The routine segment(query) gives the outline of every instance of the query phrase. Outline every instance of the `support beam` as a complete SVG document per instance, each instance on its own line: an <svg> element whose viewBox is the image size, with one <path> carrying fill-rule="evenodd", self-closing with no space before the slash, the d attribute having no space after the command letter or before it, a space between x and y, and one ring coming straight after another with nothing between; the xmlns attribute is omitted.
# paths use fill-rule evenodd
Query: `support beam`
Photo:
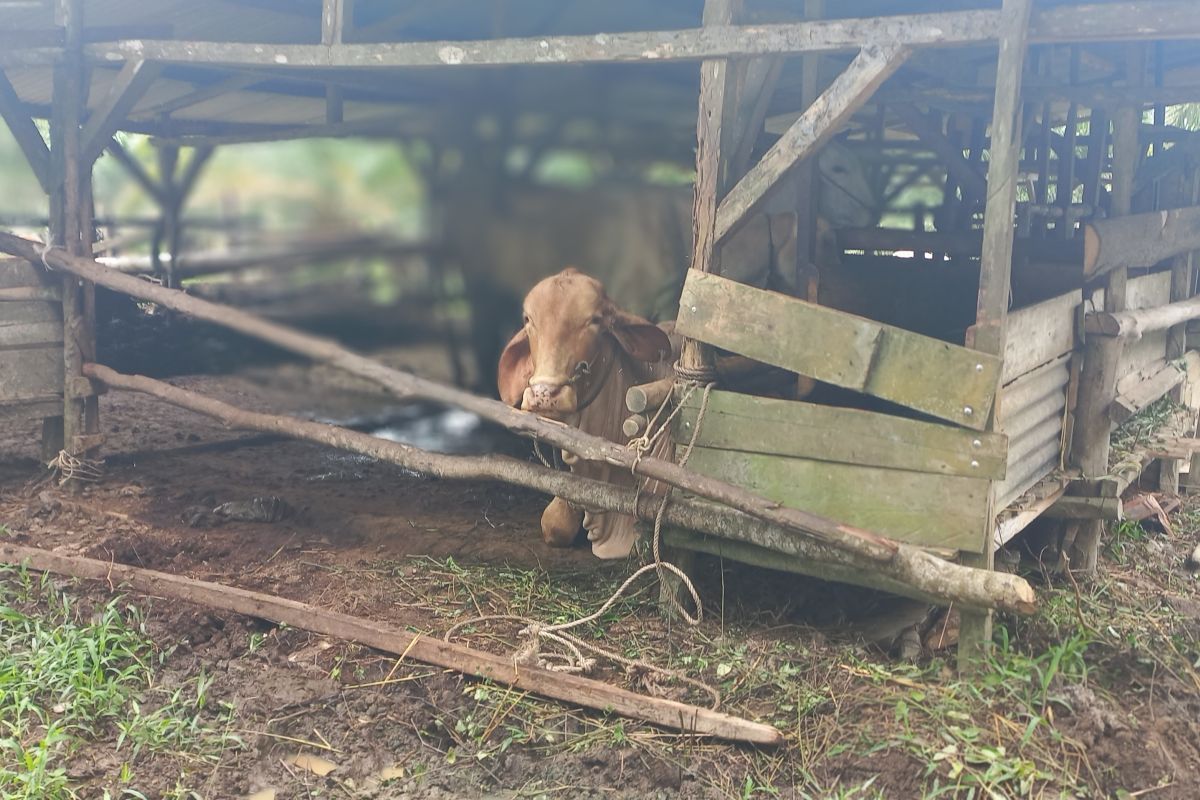
<svg viewBox="0 0 1200 800"><path fill-rule="evenodd" d="M350 22L352 18L352 6L353 0L322 0L322 44L327 46L343 44L345 33L350 26Z"/></svg>
<svg viewBox="0 0 1200 800"><path fill-rule="evenodd" d="M735 87L731 85L731 66L727 59L710 59L701 63L697 123L696 172L693 194L691 269L705 273L716 272L719 237L716 232L718 204L728 188L729 178L727 155L724 151L723 134L734 135L734 129L726 131L723 123L729 116L727 104L736 105ZM684 339L675 370L701 376L712 372L715 368L715 358L711 348L694 339ZM706 27L719 28L731 25L741 5L741 0L705 0L703 22Z"/></svg>
<svg viewBox="0 0 1200 800"><path fill-rule="evenodd" d="M1005 351L1014 234L1013 223L1020 158L1021 107L1020 101L1032 0L1004 0L1001 12L1002 17L991 135L976 321L968 346L989 354L1002 357ZM988 612L963 612L961 619L959 658L960 669L971 670L979 667L992 640L992 615ZM994 483L989 493L989 510L981 535L984 543L979 554L963 554L963 563L981 569L993 569L994 561L996 487ZM1002 409L997 401L988 421L987 430L999 432ZM1001 386L998 378L996 389L998 396Z"/></svg>
<svg viewBox="0 0 1200 800"><path fill-rule="evenodd" d="M82 156L89 164L99 157L116 131L161 72L162 68L160 64L142 59L135 59L127 62L118 74L104 99L88 119L82 134Z"/></svg>
<svg viewBox="0 0 1200 800"><path fill-rule="evenodd" d="M140 58L171 63L234 66L266 66L278 69L319 68L372 69L402 67L490 66L540 64L693 61L776 54L850 51L874 45L947 45L985 42L995 38L998 14L988 11L967 11L860 19L850 19L763 25L716 25L684 30L610 33L482 40L326 45L292 45L164 40L136 40L89 46L88 54L102 62Z"/></svg>
<svg viewBox="0 0 1200 800"><path fill-rule="evenodd" d="M847 68L801 115L763 157L728 193L716 212L715 237L717 241L725 240L757 208L769 191L797 162L813 153L834 135L843 123L868 100L874 90L902 64L910 51L897 45L871 45L863 48Z"/></svg>
<svg viewBox="0 0 1200 800"><path fill-rule="evenodd" d="M123 166L126 171L151 198L161 206L167 203L168 199L163 187L148 174L140 163L114 138L109 140L106 146L109 153Z"/></svg>
<svg viewBox="0 0 1200 800"><path fill-rule="evenodd" d="M1084 227L1084 276L1092 278L1118 268L1137 268L1150 267L1167 259L1200 249L1200 206L1189 207L1095 220Z"/></svg>
<svg viewBox="0 0 1200 800"><path fill-rule="evenodd" d="M1164 330L1200 317L1200 295L1189 299L1152 308L1111 312L1091 312L1085 316L1084 333L1125 338L1138 338L1147 333Z"/></svg>
<svg viewBox="0 0 1200 800"><path fill-rule="evenodd" d="M7 125L44 192L48 194L52 191L51 161L49 149L40 132L30 116L25 112L19 97L6 75L0 70L0 116Z"/></svg>
<svg viewBox="0 0 1200 800"><path fill-rule="evenodd" d="M140 58L176 63L264 66L292 68L330 67L359 69L437 66L488 66L522 64L682 61L774 54L851 51L868 45L884 43L914 46L980 44L997 39L1002 15L994 11L963 11L764 25L722 26L718 28L461 41L325 45L292 45L140 39L88 46L88 56L102 62ZM1200 37L1200 15L1184 13L1178 0L1149 0L1140 3L1067 5L1040 10L1032 20L1029 39L1035 43L1063 43L1114 40L1190 39ZM12 61L25 64L54 58L54 51L21 51L0 55L0 65Z"/></svg>
<svg viewBox="0 0 1200 800"><path fill-rule="evenodd" d="M1071 460L1085 479L1098 479L1108 474L1112 418L1110 412L1116 399L1116 380L1125 341L1119 337L1094 336L1086 342L1071 447ZM1131 209L1136 167L1141 146L1138 140L1140 108L1127 106L1117 110L1113 118L1112 195L1111 212L1114 217L1128 215ZM1091 521L1081 525L1068 553L1070 568L1088 577L1095 572L1099 557L1099 546L1104 527L1102 521ZM1114 314L1125 311L1127 268L1112 269L1108 274L1105 289L1105 313Z"/></svg>

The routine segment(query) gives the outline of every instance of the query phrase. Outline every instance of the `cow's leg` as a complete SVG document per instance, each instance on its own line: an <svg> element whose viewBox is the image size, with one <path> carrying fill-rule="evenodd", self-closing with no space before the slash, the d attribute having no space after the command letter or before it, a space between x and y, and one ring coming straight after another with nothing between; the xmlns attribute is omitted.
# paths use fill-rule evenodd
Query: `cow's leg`
<svg viewBox="0 0 1200 800"><path fill-rule="evenodd" d="M541 527L544 541L549 545L555 547L570 547L577 537L582 526L584 512L580 509L576 509L560 498L556 497L548 504L541 517Z"/></svg>

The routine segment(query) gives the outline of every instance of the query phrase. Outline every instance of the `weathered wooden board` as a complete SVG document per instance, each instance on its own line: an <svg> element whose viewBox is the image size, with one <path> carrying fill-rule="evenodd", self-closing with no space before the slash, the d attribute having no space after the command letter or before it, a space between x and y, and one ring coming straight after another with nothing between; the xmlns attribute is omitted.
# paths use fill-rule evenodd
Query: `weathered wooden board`
<svg viewBox="0 0 1200 800"><path fill-rule="evenodd" d="M63 339L63 327L61 322L57 321L8 323L0 313L0 349L15 349L25 347L48 344L61 344Z"/></svg>
<svg viewBox="0 0 1200 800"><path fill-rule="evenodd" d="M1151 364L1166 357L1168 331L1150 331L1142 336L1125 342L1117 368L1118 381ZM1170 303L1171 271L1164 271L1129 279L1126 290L1126 310L1133 310L1159 307ZM1089 308L1104 309L1104 290L1098 290L1093 293Z"/></svg>
<svg viewBox="0 0 1200 800"><path fill-rule="evenodd" d="M1006 462L1006 436L965 430L961 428L901 418L873 412L761 397L722 391L711 392L696 444L707 448L778 455L911 471L998 479L1003 478ZM677 419L676 442L690 442L700 402L699 394L691 395Z"/></svg>
<svg viewBox="0 0 1200 800"><path fill-rule="evenodd" d="M1073 350L1076 307L1082 302L1082 292L1076 290L1008 314L1008 333L1005 344L1005 356L1002 382L1007 384L1024 374Z"/></svg>
<svg viewBox="0 0 1200 800"><path fill-rule="evenodd" d="M0 403L30 399L39 399L63 392L63 350L61 344L15 350L0 350Z"/></svg>
<svg viewBox="0 0 1200 800"><path fill-rule="evenodd" d="M971 551L982 546L978 532L984 525L988 507L989 480L863 466L697 447L692 453L688 466L702 473L735 483L786 505L802 509L910 543Z"/></svg>
<svg viewBox="0 0 1200 800"><path fill-rule="evenodd" d="M1157 369L1144 379L1122 390L1118 387L1118 393L1108 411L1109 416L1114 424L1120 425L1140 411L1163 397L1184 380L1184 371L1172 363L1158 362Z"/></svg>
<svg viewBox="0 0 1200 800"><path fill-rule="evenodd" d="M19 258L0 258L0 288L8 288L24 286L40 286L45 284L47 280L45 273L41 272L26 260Z"/></svg>
<svg viewBox="0 0 1200 800"><path fill-rule="evenodd" d="M676 331L687 337L813 378L878 397L974 429L983 429L990 413L1000 372L1000 359L968 349L777 293L748 286L717 276L690 270L684 286Z"/></svg>
<svg viewBox="0 0 1200 800"><path fill-rule="evenodd" d="M47 300L21 300L17 301L8 301L0 303L0 326L49 322L55 322L62 328L62 320L61 303ZM62 336L60 331L59 337L61 341Z"/></svg>

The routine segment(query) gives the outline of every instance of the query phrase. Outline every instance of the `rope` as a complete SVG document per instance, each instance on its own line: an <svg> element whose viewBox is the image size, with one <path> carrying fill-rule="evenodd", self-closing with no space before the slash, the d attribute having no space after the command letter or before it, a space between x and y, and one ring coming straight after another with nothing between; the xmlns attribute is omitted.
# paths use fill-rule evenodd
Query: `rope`
<svg viewBox="0 0 1200 800"><path fill-rule="evenodd" d="M630 659L571 635L568 631L593 622L603 616L639 578L653 571L662 584L668 572L678 578L690 595L697 611L691 615L672 591L666 593L674 610L691 626L699 625L703 617L703 604L698 592L687 574L677 566L663 560L661 553L661 530L672 488L668 485L655 517L652 541L653 562L642 566L627 578L595 612L566 623L547 625L525 616L504 614L482 615L456 623L447 630L443 637L446 642L458 631L466 626L489 621L518 622L524 626L517 634L528 640L513 653L514 663L539 667L558 672L586 674L595 667L596 659L585 656L585 651L625 667L627 674L656 674L688 685L710 695L714 710L721 705L721 693L713 687L679 672L637 659ZM654 446L697 388L703 385L703 394L692 434L678 464L685 466L694 448L707 408L716 372L701 370L684 370L684 374L710 378L702 384L696 380L689 380L681 400L660 424L659 420L671 401L673 393L668 393L648 424L646 433L630 441L627 446L636 453L632 470L635 474L642 455ZM542 651L542 642L554 643L562 651ZM534 449L539 459L549 467L535 440Z"/></svg>
<svg viewBox="0 0 1200 800"><path fill-rule="evenodd" d="M59 484L62 485L71 480L90 482L98 481L102 476L102 464L98 461L80 458L69 453L65 450L60 450L57 456L47 464L47 468L56 472L59 477Z"/></svg>

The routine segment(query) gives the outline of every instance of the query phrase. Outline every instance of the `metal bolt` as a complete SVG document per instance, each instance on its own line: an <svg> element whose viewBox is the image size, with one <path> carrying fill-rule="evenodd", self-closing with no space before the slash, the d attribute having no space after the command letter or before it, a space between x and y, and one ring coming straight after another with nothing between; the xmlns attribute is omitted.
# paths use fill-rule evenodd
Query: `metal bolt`
<svg viewBox="0 0 1200 800"><path fill-rule="evenodd" d="M982 372L984 368L983 364L978 362L975 366L976 373L977 372Z"/></svg>
<svg viewBox="0 0 1200 800"><path fill-rule="evenodd" d="M691 423L689 422L684 422L684 428L686 429L690 429L691 427Z"/></svg>
<svg viewBox="0 0 1200 800"><path fill-rule="evenodd" d="M975 460L970 461L970 466L973 468L978 468L979 466L979 462Z"/></svg>
<svg viewBox="0 0 1200 800"><path fill-rule="evenodd" d="M979 439L974 439L972 442L972 446L975 448L980 448L982 444L981 440Z"/></svg>
<svg viewBox="0 0 1200 800"><path fill-rule="evenodd" d="M969 406L965 406L963 409L963 414L966 416L971 416L973 413L973 409Z"/></svg>
<svg viewBox="0 0 1200 800"><path fill-rule="evenodd" d="M695 306L691 306L690 309L691 313L696 313L697 311L697 307Z"/></svg>

